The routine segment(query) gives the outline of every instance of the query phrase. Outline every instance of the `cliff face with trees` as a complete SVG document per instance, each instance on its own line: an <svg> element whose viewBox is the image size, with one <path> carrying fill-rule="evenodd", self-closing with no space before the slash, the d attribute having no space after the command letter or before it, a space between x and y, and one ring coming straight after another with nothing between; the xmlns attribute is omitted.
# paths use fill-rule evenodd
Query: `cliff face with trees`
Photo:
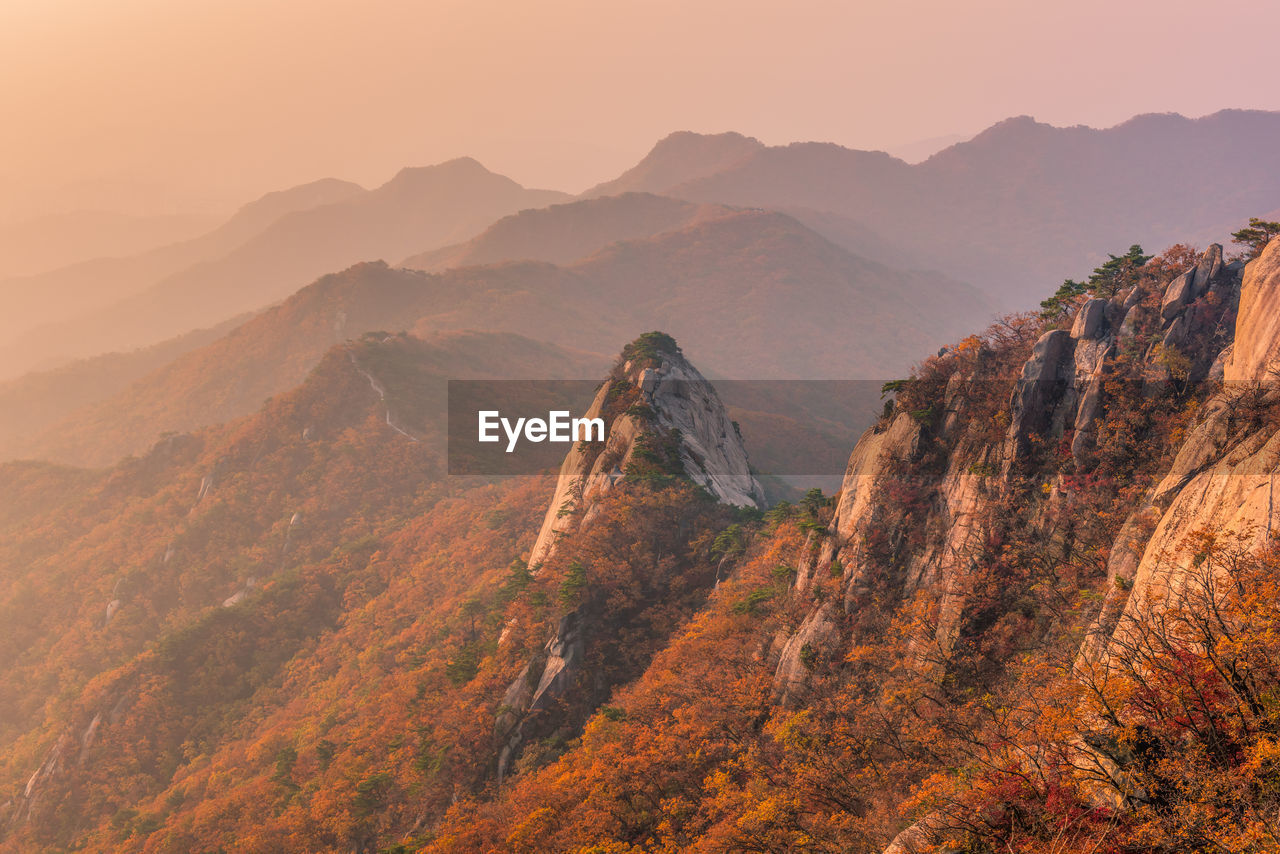
<svg viewBox="0 0 1280 854"><path fill-rule="evenodd" d="M444 479L438 448L441 403L425 380L447 358L406 336L374 336L332 350L304 385L243 422L165 440L148 455L101 473L12 464L1 512L6 633L0 713L0 846L3 850L576 852L729 851L1261 851L1279 848L1280 550L1274 545L1274 476L1280 468L1280 399L1271 376L1280 357L1280 239L1247 264L1179 246L1150 259L1137 246L1051 296L1040 313L1010 317L924 361L910 377L886 386L894 400L853 450L840 494L755 509L749 469L731 471L753 501L735 501L699 472L692 427L672 436L676 401L659 402L657 375L692 371L665 336L645 336L628 348L601 390L616 459L566 461L581 491L557 496L551 482ZM725 461L747 462L730 429L708 429ZM681 425L724 425L712 391L699 414ZM522 357L554 364L567 355L531 349Z"/></svg>

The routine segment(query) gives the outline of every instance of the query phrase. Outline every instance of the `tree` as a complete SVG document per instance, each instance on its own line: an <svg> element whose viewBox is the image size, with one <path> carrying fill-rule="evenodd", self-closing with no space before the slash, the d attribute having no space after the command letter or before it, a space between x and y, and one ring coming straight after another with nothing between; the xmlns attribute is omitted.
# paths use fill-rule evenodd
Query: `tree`
<svg viewBox="0 0 1280 854"><path fill-rule="evenodd" d="M1142 269L1153 256L1145 255L1141 246L1134 243L1124 255L1109 255L1109 260L1096 268L1084 283L1067 278L1052 296L1041 302L1041 316L1046 319L1053 319L1075 306L1079 297L1087 294L1108 298L1125 288L1137 284Z"/></svg>
<svg viewBox="0 0 1280 854"><path fill-rule="evenodd" d="M1087 284L1067 278L1054 294L1040 303L1043 317L1048 318L1056 317L1073 305L1077 297L1085 294L1088 290Z"/></svg>
<svg viewBox="0 0 1280 854"><path fill-rule="evenodd" d="M1259 255L1273 237L1280 233L1280 222L1266 221L1251 216L1248 226L1232 233L1233 242L1247 248L1243 256L1251 260Z"/></svg>
<svg viewBox="0 0 1280 854"><path fill-rule="evenodd" d="M1153 256L1144 255L1141 245L1133 244L1123 256L1109 255L1109 260L1094 270L1087 283L1090 293L1099 296L1109 297L1126 287L1136 284L1142 268Z"/></svg>

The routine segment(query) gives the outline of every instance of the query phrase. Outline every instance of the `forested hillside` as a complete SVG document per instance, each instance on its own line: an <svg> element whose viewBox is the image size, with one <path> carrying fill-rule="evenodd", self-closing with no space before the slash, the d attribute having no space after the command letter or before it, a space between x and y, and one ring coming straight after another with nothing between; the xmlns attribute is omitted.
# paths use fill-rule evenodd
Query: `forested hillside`
<svg viewBox="0 0 1280 854"><path fill-rule="evenodd" d="M1276 391L1263 381L1280 351L1269 309L1280 296L1280 240L1249 265L1181 247L1150 259L1137 247L1051 295L1040 313L1010 317L938 354L886 389L895 400L854 448L841 492L767 509L705 477L712 470L750 482L751 474L714 391L664 393L666 378L705 384L668 335L647 334L626 347L598 393L611 436L599 456L568 456L557 496L548 479L445 479L440 466L439 345L377 335L331 350L302 386L244 421L166 440L147 455L100 474L29 463L7 466L4 620L17 628L4 659L5 849L75 847L81 850L629 851L823 851L1268 850L1277 810L1272 765L1277 648L1270 484L1279 465ZM531 360L568 358L525 342ZM721 462L711 466L705 443L719 434Z"/></svg>

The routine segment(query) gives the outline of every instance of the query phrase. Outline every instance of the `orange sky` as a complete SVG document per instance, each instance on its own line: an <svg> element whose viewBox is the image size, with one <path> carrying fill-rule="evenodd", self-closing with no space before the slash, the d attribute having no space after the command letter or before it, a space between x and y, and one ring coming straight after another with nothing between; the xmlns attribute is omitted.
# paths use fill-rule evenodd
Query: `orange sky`
<svg viewBox="0 0 1280 854"><path fill-rule="evenodd" d="M524 183L578 190L623 169L672 129L739 130L772 143L815 138L857 147L888 147L942 134L974 132L1006 116L1027 113L1055 124L1111 125L1137 112L1174 111L1197 116L1225 107L1280 108L1272 61L1280 4L1259 1L1226 3L993 0L907 0L863 2L720 0L365 0L0 0L0 213L94 205L145 210L230 207L268 190L330 175L376 185L399 168L469 154Z"/></svg>

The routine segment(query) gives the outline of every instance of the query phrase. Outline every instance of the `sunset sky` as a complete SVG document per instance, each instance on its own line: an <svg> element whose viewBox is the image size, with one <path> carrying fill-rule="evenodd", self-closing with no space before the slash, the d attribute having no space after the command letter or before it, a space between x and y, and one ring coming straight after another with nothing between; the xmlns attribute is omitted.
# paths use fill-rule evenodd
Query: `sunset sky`
<svg viewBox="0 0 1280 854"><path fill-rule="evenodd" d="M468 154L526 184L577 191L622 170L671 130L738 130L771 143L813 139L866 148L889 148L935 136L973 132L1010 115L1027 114L1054 124L1112 125L1138 112L1178 111L1196 117L1225 107L1280 108L1272 61L1280 7L1263 1L1226 3L990 0L903 0L864 2L721 0L383 0L363 3L299 0L0 0L0 216L89 206L151 212L185 209L226 210L266 191L330 175L375 186L401 168Z"/></svg>

